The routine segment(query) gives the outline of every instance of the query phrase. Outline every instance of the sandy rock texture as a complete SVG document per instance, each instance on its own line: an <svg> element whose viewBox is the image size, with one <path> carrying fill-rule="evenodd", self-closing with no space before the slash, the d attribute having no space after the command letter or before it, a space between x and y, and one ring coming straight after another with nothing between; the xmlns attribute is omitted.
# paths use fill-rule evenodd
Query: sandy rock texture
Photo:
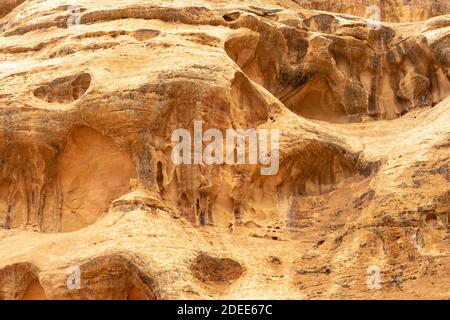
<svg viewBox="0 0 450 320"><path fill-rule="evenodd" d="M449 299L450 295L450 19L448 1L385 1L384 22L376 26L364 19L366 1L316 1L306 7L302 1L251 1L53 0L1 1L0 6L0 299L362 299ZM260 175L260 165L240 164L205 165L175 165L171 158L171 134L177 127L192 130L194 121L202 121L204 129L280 129L280 161L277 175ZM374 270L379 273L376 288L371 285Z"/></svg>
<svg viewBox="0 0 450 320"><path fill-rule="evenodd" d="M449 14L450 10L450 4L448 1L434 0L292 0L296 3L303 7L301 8L328 11L338 13L345 13L365 17L371 17L376 14L374 8L377 7L380 9L379 13L382 20L392 22L403 22L422 21L435 16Z"/></svg>

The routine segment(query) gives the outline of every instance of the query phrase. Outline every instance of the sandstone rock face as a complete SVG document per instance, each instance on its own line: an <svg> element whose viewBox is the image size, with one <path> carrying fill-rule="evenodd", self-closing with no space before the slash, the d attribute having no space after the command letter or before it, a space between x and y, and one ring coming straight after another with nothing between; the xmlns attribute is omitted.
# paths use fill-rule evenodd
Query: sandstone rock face
<svg viewBox="0 0 450 320"><path fill-rule="evenodd" d="M3 1L0 7L0 299L264 299L433 298L450 298L450 18L447 2L410 1L403 7L396 1L384 1L384 23L376 24L364 19L365 1L309 2L308 8L303 1L166 1L114 0L78 1L69 8L67 1ZM261 164L174 164L171 134L180 127L191 131L199 120L206 129L279 129L279 170L273 175L260 175ZM372 287L372 272L377 273L379 283Z"/></svg>
<svg viewBox="0 0 450 320"><path fill-rule="evenodd" d="M26 0L3 0L0 9L0 18L4 17L5 16L11 12L14 9L25 1Z"/></svg>
<svg viewBox="0 0 450 320"><path fill-rule="evenodd" d="M450 13L450 5L448 1L438 0L351 0L292 0L303 8L326 11L338 13L343 13L355 15L362 17L372 17L375 13L374 8L378 7L380 9L379 13L382 21L393 22L403 22L422 21L435 16L444 15Z"/></svg>

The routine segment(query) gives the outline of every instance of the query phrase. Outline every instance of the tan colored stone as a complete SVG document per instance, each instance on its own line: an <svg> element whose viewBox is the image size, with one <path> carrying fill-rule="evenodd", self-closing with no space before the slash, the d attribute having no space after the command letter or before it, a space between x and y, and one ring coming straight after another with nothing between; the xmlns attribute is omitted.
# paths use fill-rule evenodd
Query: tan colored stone
<svg viewBox="0 0 450 320"><path fill-rule="evenodd" d="M349 6L324 2L324 7L301 8L301 1L223 1L203 0L167 2L131 0L78 1L81 25L66 24L75 20L65 1L26 1L11 11L17 1L0 5L0 299L274 299L450 298L450 146L450 100L449 15L444 1L427 10L413 2L392 12L378 30L363 18L311 9L342 11L359 16L366 9L356 0ZM177 127L192 130L194 121L203 121L203 129L260 128L280 129L280 168L275 176L260 176L260 165L175 165L171 159L171 134ZM381 270L381 290L371 290L367 285L371 265ZM68 288L74 267L80 268L81 288Z"/></svg>

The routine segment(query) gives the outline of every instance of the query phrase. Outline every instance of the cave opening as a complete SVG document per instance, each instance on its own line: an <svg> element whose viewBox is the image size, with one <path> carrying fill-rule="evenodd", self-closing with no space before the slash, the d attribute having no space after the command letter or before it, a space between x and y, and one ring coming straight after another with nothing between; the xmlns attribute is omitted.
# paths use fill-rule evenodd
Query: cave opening
<svg viewBox="0 0 450 320"><path fill-rule="evenodd" d="M45 292L42 286L37 278L34 278L30 283L27 288L21 300L48 300L46 296Z"/></svg>

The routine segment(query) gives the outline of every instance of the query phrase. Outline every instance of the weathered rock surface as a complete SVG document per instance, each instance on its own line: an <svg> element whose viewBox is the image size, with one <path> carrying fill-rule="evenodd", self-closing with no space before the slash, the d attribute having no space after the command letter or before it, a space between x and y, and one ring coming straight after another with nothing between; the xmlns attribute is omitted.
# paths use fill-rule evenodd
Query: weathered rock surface
<svg viewBox="0 0 450 320"><path fill-rule="evenodd" d="M450 44L450 15L431 16L448 13L448 3L439 1L429 11L410 0L411 15L392 11L389 21L419 21L414 23L382 23L379 29L360 17L302 9L298 2L255 1L211 1L167 2L128 0L77 1L78 9L67 9L67 1L7 1L0 8L0 290L1 299L86 299L319 298L450 298ZM261 176L257 165L174 165L171 159L171 133L178 128L192 129L195 120L203 121L204 128L265 128L280 129L280 168L275 176ZM371 290L367 285L369 267L376 266L381 270L381 289ZM313 7L320 10L341 11L344 7L357 16L366 9L356 0L352 5ZM67 284L74 266L80 269L81 287L73 289Z"/></svg>
<svg viewBox="0 0 450 320"><path fill-rule="evenodd" d="M450 5L448 1L436 0L359 0L292 0L303 8L356 15L361 17L372 18L376 15L375 10L376 6L380 9L379 13L382 21L393 22L405 22L422 21L435 16L450 14Z"/></svg>

